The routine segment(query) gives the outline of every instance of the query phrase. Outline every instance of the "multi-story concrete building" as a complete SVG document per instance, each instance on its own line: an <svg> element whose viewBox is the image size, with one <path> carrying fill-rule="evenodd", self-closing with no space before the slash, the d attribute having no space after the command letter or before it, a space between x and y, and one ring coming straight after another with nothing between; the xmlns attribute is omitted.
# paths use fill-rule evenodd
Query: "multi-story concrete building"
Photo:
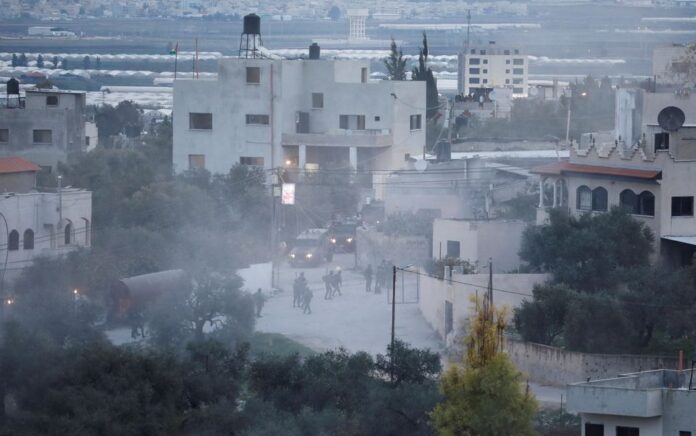
<svg viewBox="0 0 696 436"><path fill-rule="evenodd" d="M91 231L91 192L73 188L65 188L48 192L39 191L36 187L36 175L40 167L24 159L17 157L0 158L0 215L5 221L0 223L0 244L7 249L7 269L5 278L10 281L17 277L23 268L31 265L34 258L41 255L54 255L61 254L79 247L90 247ZM3 229L5 222L8 228Z"/></svg>
<svg viewBox="0 0 696 436"><path fill-rule="evenodd" d="M625 207L638 219L651 228L656 236L659 252L676 264L688 264L696 250L696 217L694 213L694 197L696 193L696 96L682 90L670 92L634 92L639 97L629 103L617 104L617 109L629 111L616 117L623 120L617 127L623 130L624 138L633 137L627 142L619 139L618 133L614 141L589 141L571 146L569 161L559 162L537 168L532 171L539 175L540 190L538 222L544 222L548 207L564 207L575 215L606 211L613 206ZM619 93L616 100L626 98L629 94Z"/></svg>
<svg viewBox="0 0 696 436"><path fill-rule="evenodd" d="M493 40L487 45L465 48L458 56L458 93L465 95L471 95L474 88L512 88L513 97L528 97L528 59L518 48L506 48L497 46Z"/></svg>
<svg viewBox="0 0 696 436"><path fill-rule="evenodd" d="M350 168L359 170L400 168L408 154L422 154L425 143L425 83L410 81L369 81L369 61L319 60L317 46L314 58L291 60L280 59L224 58L219 61L219 71L217 80L176 80L174 86L174 137L173 160L175 170L179 172L192 168L205 168L214 173L226 173L235 164L255 165L268 169L284 166L303 169L331 168Z"/></svg>
<svg viewBox="0 0 696 436"><path fill-rule="evenodd" d="M696 405L696 391L690 388L690 371L666 370L665 369L628 374L615 378L583 382L567 385L567 406L569 411L580 415L581 419L582 436L690 436L696 433L696 421L693 416Z"/></svg>
<svg viewBox="0 0 696 436"><path fill-rule="evenodd" d="M26 91L24 96L9 94L0 99L0 156L21 156L49 170L54 169L59 161L68 162L80 155L87 147L85 130L86 118L85 112L86 96L85 92L33 89Z"/></svg>

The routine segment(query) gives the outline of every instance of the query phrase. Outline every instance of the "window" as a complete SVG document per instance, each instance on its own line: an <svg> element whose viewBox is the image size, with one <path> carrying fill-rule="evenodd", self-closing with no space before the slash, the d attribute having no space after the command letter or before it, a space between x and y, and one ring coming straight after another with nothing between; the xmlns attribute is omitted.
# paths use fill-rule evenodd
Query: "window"
<svg viewBox="0 0 696 436"><path fill-rule="evenodd" d="M205 155L199 154L191 154L188 156L189 162L189 170L192 170L205 169Z"/></svg>
<svg viewBox="0 0 696 436"><path fill-rule="evenodd" d="M636 195L631 189L626 189L620 193L620 206L626 209L629 213L636 214L638 213L638 200Z"/></svg>
<svg viewBox="0 0 696 436"><path fill-rule="evenodd" d="M339 128L346 130L365 130L365 115L339 115Z"/></svg>
<svg viewBox="0 0 696 436"><path fill-rule="evenodd" d="M608 207L608 195L606 189L602 187L596 187L592 192L592 211L607 211Z"/></svg>
<svg viewBox="0 0 696 436"><path fill-rule="evenodd" d="M504 50L504 55L510 55L510 50Z"/></svg>
<svg viewBox="0 0 696 436"><path fill-rule="evenodd" d="M654 216L655 212L655 195L648 191L643 191L638 197L638 214L643 215L650 216Z"/></svg>
<svg viewBox="0 0 696 436"><path fill-rule="evenodd" d="M454 241L448 240L447 243L447 252L446 257L451 258L459 258L460 256L460 241Z"/></svg>
<svg viewBox="0 0 696 436"><path fill-rule="evenodd" d="M469 68L469 74L480 74L480 68Z"/></svg>
<svg viewBox="0 0 696 436"><path fill-rule="evenodd" d="M488 72L488 70L487 69L483 69L483 74L487 74Z"/></svg>
<svg viewBox="0 0 696 436"><path fill-rule="evenodd" d="M249 84L259 84L260 82L260 67L247 67L246 70L246 83Z"/></svg>
<svg viewBox="0 0 696 436"><path fill-rule="evenodd" d="M269 115L261 114L247 114L246 117L246 124L249 125L268 125L269 123Z"/></svg>
<svg viewBox="0 0 696 436"><path fill-rule="evenodd" d="M679 434L679 436L692 436L692 432L690 431L680 431Z"/></svg>
<svg viewBox="0 0 696 436"><path fill-rule="evenodd" d="M57 107L59 103L59 99L58 96L52 95L46 97L46 106L51 107Z"/></svg>
<svg viewBox="0 0 696 436"><path fill-rule="evenodd" d="M523 68L513 68L513 74L516 75L523 75L524 73L524 72Z"/></svg>
<svg viewBox="0 0 696 436"><path fill-rule="evenodd" d="M64 230L64 245L68 245L72 243L72 234L73 230L71 222L68 222L65 227Z"/></svg>
<svg viewBox="0 0 696 436"><path fill-rule="evenodd" d="M484 84L488 83L488 79L485 79L484 77L483 82Z"/></svg>
<svg viewBox="0 0 696 436"><path fill-rule="evenodd" d="M410 118L410 130L420 130L421 128L422 117L420 113L416 115L411 115Z"/></svg>
<svg viewBox="0 0 696 436"><path fill-rule="evenodd" d="M368 74L368 69L364 67L362 68L361 69L361 81L362 83L366 83L367 82Z"/></svg>
<svg viewBox="0 0 696 436"><path fill-rule="evenodd" d="M374 119L375 122L377 122L381 121L381 117L379 116L375 116Z"/></svg>
<svg viewBox="0 0 696 436"><path fill-rule="evenodd" d="M23 248L26 250L34 249L34 234L33 230L29 229L28 229L24 231L23 244Z"/></svg>
<svg viewBox="0 0 696 436"><path fill-rule="evenodd" d="M654 136L655 140L654 142L656 152L658 150L668 150L669 148L669 133L665 132L661 132L663 133L656 133Z"/></svg>
<svg viewBox="0 0 696 436"><path fill-rule="evenodd" d="M52 144L52 130L33 130L33 143L38 144Z"/></svg>
<svg viewBox="0 0 696 436"><path fill-rule="evenodd" d="M510 80L509 79L505 79L505 84L510 84Z"/></svg>
<svg viewBox="0 0 696 436"><path fill-rule="evenodd" d="M19 234L17 230L13 230L9 233L8 246L8 250L11 251L15 251L19 249Z"/></svg>
<svg viewBox="0 0 696 436"><path fill-rule="evenodd" d="M508 69L506 69L505 72L506 74L510 74L510 70Z"/></svg>
<svg viewBox="0 0 696 436"><path fill-rule="evenodd" d="M485 55L486 54L486 50L482 50L484 49L480 50L479 54L481 55Z"/></svg>
<svg viewBox="0 0 696 436"><path fill-rule="evenodd" d="M513 65L524 65L524 59L520 58L517 58L513 59Z"/></svg>
<svg viewBox="0 0 696 436"><path fill-rule="evenodd" d="M586 423L585 426L585 436L604 436L604 425L600 424L596 424Z"/></svg>
<svg viewBox="0 0 696 436"><path fill-rule="evenodd" d="M469 83L472 84L478 84L480 83L480 79L478 77L476 78L469 78Z"/></svg>
<svg viewBox="0 0 696 436"><path fill-rule="evenodd" d="M523 83L523 79L519 78L514 78L513 80L513 84L517 84L518 85Z"/></svg>
<svg viewBox="0 0 696 436"><path fill-rule="evenodd" d="M0 129L0 143L5 143L9 142L9 129Z"/></svg>
<svg viewBox="0 0 696 436"><path fill-rule="evenodd" d="M85 145L88 146L90 145L90 138L91 137L87 136L85 138Z"/></svg>
<svg viewBox="0 0 696 436"><path fill-rule="evenodd" d="M519 54L519 49L514 49L514 53L515 55Z"/></svg>
<svg viewBox="0 0 696 436"><path fill-rule="evenodd" d="M510 64L510 60L508 58L506 61L506 64L510 65L508 64Z"/></svg>
<svg viewBox="0 0 696 436"><path fill-rule="evenodd" d="M320 109L324 107L324 104L323 93L312 93L312 108L316 109Z"/></svg>
<svg viewBox="0 0 696 436"><path fill-rule="evenodd" d="M483 64L488 64L488 59L483 59Z"/></svg>
<svg viewBox="0 0 696 436"><path fill-rule="evenodd" d="M579 210L592 210L592 191L586 186L580 186L576 192L576 204L577 202L576 208Z"/></svg>
<svg viewBox="0 0 696 436"><path fill-rule="evenodd" d="M678 216L693 216L693 196L679 196L677 197L672 197L672 205L671 203L672 215L673 217Z"/></svg>
<svg viewBox="0 0 696 436"><path fill-rule="evenodd" d="M513 89L513 93L516 94L522 94L524 93L524 89L519 87L514 87Z"/></svg>
<svg viewBox="0 0 696 436"><path fill-rule="evenodd" d="M262 157L246 157L242 156L241 158L240 156L240 164L244 165L255 166L263 167L264 165L264 158Z"/></svg>
<svg viewBox="0 0 696 436"><path fill-rule="evenodd" d="M213 126L213 117L212 113L189 113L189 129L194 130L212 130Z"/></svg>
<svg viewBox="0 0 696 436"><path fill-rule="evenodd" d="M640 434L639 428L631 427L627 427L617 426L616 429L616 436L639 436Z"/></svg>
<svg viewBox="0 0 696 436"><path fill-rule="evenodd" d="M471 49L470 52L470 54L475 54L476 52L476 50L475 49Z"/></svg>
<svg viewBox="0 0 696 436"><path fill-rule="evenodd" d="M469 60L469 64L472 65L479 65L480 63L480 58L470 58Z"/></svg>

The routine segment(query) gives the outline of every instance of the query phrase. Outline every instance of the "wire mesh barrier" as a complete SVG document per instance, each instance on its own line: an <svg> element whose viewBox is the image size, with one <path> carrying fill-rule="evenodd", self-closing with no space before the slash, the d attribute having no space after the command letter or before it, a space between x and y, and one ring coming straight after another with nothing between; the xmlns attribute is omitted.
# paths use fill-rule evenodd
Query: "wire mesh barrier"
<svg viewBox="0 0 696 436"><path fill-rule="evenodd" d="M392 304L393 295L395 304L416 304L419 302L420 288L420 276L415 270L403 269L397 268L395 284L396 288L394 293L393 274L390 267L389 281L388 279L386 286L387 300L388 304Z"/></svg>

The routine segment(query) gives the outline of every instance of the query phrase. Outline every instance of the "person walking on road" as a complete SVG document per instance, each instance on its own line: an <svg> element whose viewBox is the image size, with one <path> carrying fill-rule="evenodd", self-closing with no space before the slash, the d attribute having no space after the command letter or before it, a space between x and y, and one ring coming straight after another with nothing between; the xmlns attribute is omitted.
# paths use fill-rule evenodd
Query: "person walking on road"
<svg viewBox="0 0 696 436"><path fill-rule="evenodd" d="M341 289L341 284L342 280L340 274L340 269L339 271L331 276L332 282L331 281L332 289L332 296L336 294L338 294L338 296L342 296Z"/></svg>
<svg viewBox="0 0 696 436"><path fill-rule="evenodd" d="M372 290L372 279L373 273L371 265L368 265L364 272L365 282L366 292L371 292Z"/></svg>
<svg viewBox="0 0 696 436"><path fill-rule="evenodd" d="M255 308L256 308L256 317L259 318L261 317L261 312L265 302L265 298L262 292L261 288L258 288L257 292L253 295Z"/></svg>
<svg viewBox="0 0 696 436"><path fill-rule="evenodd" d="M324 280L325 288L325 294L324 299L327 300L332 298L333 292L332 285L333 287L334 276L333 271L330 271L330 272L322 277L323 282Z"/></svg>
<svg viewBox="0 0 696 436"><path fill-rule="evenodd" d="M310 314L312 313L310 305L311 301L313 297L313 292L307 287L306 287L303 293L303 314Z"/></svg>
<svg viewBox="0 0 696 436"><path fill-rule="evenodd" d="M303 306L302 301L304 288L307 286L306 278L305 280L303 271L295 280L293 286L293 307L301 308Z"/></svg>

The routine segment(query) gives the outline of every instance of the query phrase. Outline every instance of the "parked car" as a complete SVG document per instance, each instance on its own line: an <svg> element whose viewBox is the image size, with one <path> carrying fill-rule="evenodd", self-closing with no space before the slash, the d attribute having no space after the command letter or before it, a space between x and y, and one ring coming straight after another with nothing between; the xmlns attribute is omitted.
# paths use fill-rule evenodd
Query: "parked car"
<svg viewBox="0 0 696 436"><path fill-rule="evenodd" d="M301 233L295 240L289 253L289 261L292 267L307 266L317 266L329 258L330 254L330 249L327 234L327 229L322 229L316 228L314 229L309 229Z"/></svg>

